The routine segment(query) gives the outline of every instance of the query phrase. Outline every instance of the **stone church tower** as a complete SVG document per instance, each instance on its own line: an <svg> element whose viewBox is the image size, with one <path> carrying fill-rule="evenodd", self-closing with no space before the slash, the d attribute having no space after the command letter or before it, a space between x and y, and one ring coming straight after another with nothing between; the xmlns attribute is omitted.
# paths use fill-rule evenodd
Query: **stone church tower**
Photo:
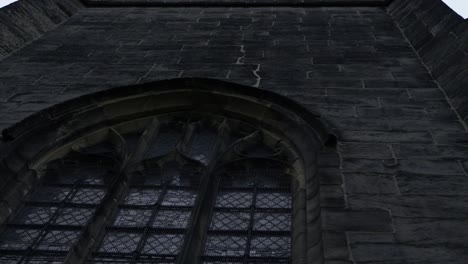
<svg viewBox="0 0 468 264"><path fill-rule="evenodd" d="M408 264L468 264L468 126L468 23L439 0L42 0L21 0L0 10L0 240L0 263L181 263Z"/></svg>

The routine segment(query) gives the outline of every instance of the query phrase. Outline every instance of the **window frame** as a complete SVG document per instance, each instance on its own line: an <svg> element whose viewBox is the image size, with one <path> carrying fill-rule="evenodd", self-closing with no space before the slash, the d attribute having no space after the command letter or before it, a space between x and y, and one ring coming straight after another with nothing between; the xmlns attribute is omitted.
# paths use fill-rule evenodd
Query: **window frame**
<svg viewBox="0 0 468 264"><path fill-rule="evenodd" d="M7 205L0 209L7 213L1 216L8 216L18 206L17 197L22 195L32 188L38 180L35 171L45 162L61 155L66 151L64 147L85 131L94 130L144 116L148 116L168 112L194 110L204 112L215 112L230 117L234 117L258 125L268 131L276 131L286 143L294 147L298 156L292 165L301 177L293 180L292 187L293 191L292 234L292 249L293 263L323 263L320 216L319 186L316 161L317 153L328 137L327 131L319 119L300 105L281 96L267 91L213 80L197 79L178 79L134 86L117 88L76 99L43 111L4 131L4 138L10 141L2 155L5 170L13 177L2 188L9 191L1 198ZM86 252L74 246L67 260L73 262ZM2 217L0 223L5 221L7 217ZM19 157L18 152L24 154Z"/></svg>

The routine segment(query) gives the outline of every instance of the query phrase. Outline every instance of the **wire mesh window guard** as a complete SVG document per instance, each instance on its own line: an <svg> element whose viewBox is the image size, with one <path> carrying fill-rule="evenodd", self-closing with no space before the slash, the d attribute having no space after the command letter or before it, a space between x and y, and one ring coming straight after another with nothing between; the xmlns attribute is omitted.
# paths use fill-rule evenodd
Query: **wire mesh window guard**
<svg viewBox="0 0 468 264"><path fill-rule="evenodd" d="M291 239L292 205L291 178L294 173L290 152L286 144L269 132L238 120L210 114L192 113L166 115L131 121L108 128L103 132L86 134L74 144L66 155L47 163L41 171L41 185L25 198L20 208L1 229L0 240L0 263L62 263L73 248L88 247L85 262L92 263L186 263L187 258L196 256L200 263L291 263Z"/></svg>

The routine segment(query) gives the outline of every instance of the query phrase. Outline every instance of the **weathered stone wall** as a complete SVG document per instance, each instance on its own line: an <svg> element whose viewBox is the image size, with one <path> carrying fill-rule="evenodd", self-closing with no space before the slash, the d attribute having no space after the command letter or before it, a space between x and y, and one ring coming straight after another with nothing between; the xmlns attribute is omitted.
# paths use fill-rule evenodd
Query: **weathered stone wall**
<svg viewBox="0 0 468 264"><path fill-rule="evenodd" d="M83 7L80 0L21 0L0 9L0 59L5 56L19 49L30 42L40 37L46 32L56 27L74 14Z"/></svg>
<svg viewBox="0 0 468 264"><path fill-rule="evenodd" d="M0 122L6 127L37 111L71 98L113 87L179 77L199 77L214 78L270 90L296 100L320 116L337 136L338 145L325 149L320 158L325 254L328 264L348 264L352 263L387 264L407 263L416 264L465 264L468 260L468 214L467 137L460 120L448 103L444 94L386 10L382 8L346 8L90 8L79 13L32 44L0 62Z"/></svg>
<svg viewBox="0 0 468 264"><path fill-rule="evenodd" d="M81 0L88 6L104 6L108 7L125 6L143 7L156 6L199 6L201 7L206 6L210 7L217 6L227 6L231 7L236 6L246 6L250 7L255 6L296 6L301 7L308 6L333 7L340 6L364 6L368 7L373 6L386 6L391 0L179 0L175 1L171 0L131 0L133 1L125 0Z"/></svg>
<svg viewBox="0 0 468 264"><path fill-rule="evenodd" d="M440 0L435 1L415 0L395 0L389 7L389 11L414 47L423 61L430 70L433 76L444 90L454 106L466 123L468 119L468 29L468 21L465 20Z"/></svg>

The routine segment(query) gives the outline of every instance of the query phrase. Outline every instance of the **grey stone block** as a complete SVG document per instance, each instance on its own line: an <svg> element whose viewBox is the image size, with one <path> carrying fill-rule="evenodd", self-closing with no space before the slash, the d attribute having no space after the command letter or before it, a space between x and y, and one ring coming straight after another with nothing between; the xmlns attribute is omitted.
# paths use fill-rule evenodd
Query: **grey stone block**
<svg viewBox="0 0 468 264"><path fill-rule="evenodd" d="M352 194L398 194L399 192L395 178L393 174L382 174L370 173L366 174L350 173L345 173L344 175L346 192Z"/></svg>

